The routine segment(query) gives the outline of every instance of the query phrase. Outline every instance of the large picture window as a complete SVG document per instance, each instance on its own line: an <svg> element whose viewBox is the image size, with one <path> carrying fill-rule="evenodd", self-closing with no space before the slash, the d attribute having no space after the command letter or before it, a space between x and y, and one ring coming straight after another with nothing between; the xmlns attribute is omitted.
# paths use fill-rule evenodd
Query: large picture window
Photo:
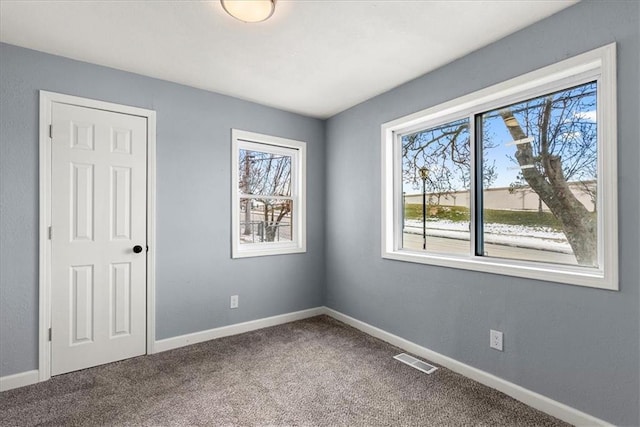
<svg viewBox="0 0 640 427"><path fill-rule="evenodd" d="M232 243L232 254L234 258L301 252L305 252L305 203L304 199L305 183L305 143L297 141L241 131L233 129L232 133L233 147L232 171L233 183L232 226L233 232Z"/></svg>
<svg viewBox="0 0 640 427"><path fill-rule="evenodd" d="M383 125L383 257L617 290L617 212L615 90L615 45L609 45L450 102Z"/></svg>

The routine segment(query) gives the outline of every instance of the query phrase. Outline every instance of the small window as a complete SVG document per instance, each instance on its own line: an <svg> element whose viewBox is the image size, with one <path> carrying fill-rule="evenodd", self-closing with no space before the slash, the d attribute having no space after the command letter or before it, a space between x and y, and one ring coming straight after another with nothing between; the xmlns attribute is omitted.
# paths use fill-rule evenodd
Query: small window
<svg viewBox="0 0 640 427"><path fill-rule="evenodd" d="M383 125L383 257L387 258L617 290L617 226L615 60L615 45L609 45L469 95Z"/></svg>
<svg viewBox="0 0 640 427"><path fill-rule="evenodd" d="M232 258L305 252L306 248L305 229L305 188L306 146L303 142L242 131L233 129L232 134L233 155L232 178L233 192L232 215Z"/></svg>

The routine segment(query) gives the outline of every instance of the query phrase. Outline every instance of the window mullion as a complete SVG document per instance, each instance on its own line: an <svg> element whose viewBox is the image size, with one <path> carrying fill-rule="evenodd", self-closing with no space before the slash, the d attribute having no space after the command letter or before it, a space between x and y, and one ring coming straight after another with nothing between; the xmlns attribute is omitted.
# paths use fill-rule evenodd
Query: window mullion
<svg viewBox="0 0 640 427"><path fill-rule="evenodd" d="M470 243L469 254L471 257L475 256L476 250L476 213L475 215L476 197L475 177L476 171L476 148L475 139L476 131L474 123L474 114L470 113L468 117L469 123L469 145L470 155L469 192L469 225Z"/></svg>
<svg viewBox="0 0 640 427"><path fill-rule="evenodd" d="M474 256L484 256L483 201L483 133L482 118L481 114L476 114L472 116L471 121L474 130L473 134L472 143L474 155L473 162L474 167L472 181L471 185L473 189L473 229L472 236L474 243Z"/></svg>
<svg viewBox="0 0 640 427"><path fill-rule="evenodd" d="M482 170L482 127L481 116L473 113L469 117L471 162L469 187L470 191L470 223L469 227L470 235L470 254L472 257L484 255L483 226L483 213Z"/></svg>
<svg viewBox="0 0 640 427"><path fill-rule="evenodd" d="M250 194L245 194L239 193L238 197L241 199L253 199L276 200L289 200L294 201L297 197L297 195L295 194L291 196L278 196L272 195Z"/></svg>

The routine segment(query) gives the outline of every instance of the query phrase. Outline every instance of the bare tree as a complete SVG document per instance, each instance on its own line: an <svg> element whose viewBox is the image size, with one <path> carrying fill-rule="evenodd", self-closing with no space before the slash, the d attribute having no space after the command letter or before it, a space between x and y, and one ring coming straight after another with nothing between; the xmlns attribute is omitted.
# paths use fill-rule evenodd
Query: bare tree
<svg viewBox="0 0 640 427"><path fill-rule="evenodd" d="M583 191L588 192L595 204L596 195L593 181L597 179L597 134L594 114L596 105L596 83L591 83L483 114L483 121L499 117L516 143L516 151L512 159L521 169L521 182L512 183L514 190L525 183L536 193L562 225L564 233L580 265L597 266L597 228L596 213L588 210L577 198L570 188L569 182L588 183ZM445 193L469 188L471 159L468 120L464 119L404 136L402 140L403 168L403 180L418 189L421 182L418 172L420 167L427 166L430 171L427 184L428 192ZM489 187L497 177L496 164L487 162L486 152L497 146L487 134L484 125L482 133L483 169L482 179L484 188Z"/></svg>
<svg viewBox="0 0 640 427"><path fill-rule="evenodd" d="M251 212L253 203L258 203L263 207L262 217L263 237L265 241L274 241L282 221L292 211L291 194L291 156L279 155L263 152L240 150L239 163L244 166L241 172L240 182L243 193L248 195L261 196L248 198L245 209L245 234L247 229L247 223L251 217L251 213L247 216L246 212Z"/></svg>
<svg viewBox="0 0 640 427"><path fill-rule="evenodd" d="M415 189L419 189L422 182L419 173L420 167L427 167L429 173L426 183L426 189L428 193L437 194L438 204L441 197L462 190L468 190L471 180L471 158L469 124L467 118L438 126L405 136L402 141L403 169L403 181L412 185ZM491 185L497 177L495 164L483 161L483 181L486 186ZM487 144L484 148L485 150L495 147L491 144Z"/></svg>
<svg viewBox="0 0 640 427"><path fill-rule="evenodd" d="M531 142L516 144L515 159L520 166L523 179L538 195L562 225L564 233L579 264L593 266L597 265L597 223L595 213L588 210L578 199L569 186L571 180L589 180L594 178L597 165L596 122L584 113L595 111L595 84L588 84L499 110L499 114L513 139L519 142L532 137Z"/></svg>

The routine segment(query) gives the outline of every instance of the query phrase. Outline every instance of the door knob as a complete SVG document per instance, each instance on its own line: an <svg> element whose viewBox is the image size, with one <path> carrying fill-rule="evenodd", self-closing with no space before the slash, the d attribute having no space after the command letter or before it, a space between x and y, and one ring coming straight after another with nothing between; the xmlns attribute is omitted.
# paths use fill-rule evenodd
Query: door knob
<svg viewBox="0 0 640 427"><path fill-rule="evenodd" d="M138 253L142 252L143 248L141 247L143 246L137 245L133 247L133 251L134 253Z"/></svg>

